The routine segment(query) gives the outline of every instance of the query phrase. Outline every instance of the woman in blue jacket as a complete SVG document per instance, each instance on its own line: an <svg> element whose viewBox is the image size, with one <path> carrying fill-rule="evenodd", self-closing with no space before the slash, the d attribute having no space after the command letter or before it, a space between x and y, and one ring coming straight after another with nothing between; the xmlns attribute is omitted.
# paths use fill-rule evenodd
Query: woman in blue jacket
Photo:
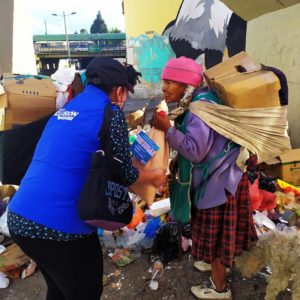
<svg viewBox="0 0 300 300"><path fill-rule="evenodd" d="M94 228L90 226L79 218L77 207L78 198L89 172L91 156L99 147L98 134L102 124L105 107L110 102L116 105L111 106L113 111L109 132L114 156L123 161L123 170L127 185L137 182L148 182L157 187L161 185L165 178L164 170L156 169L146 172L138 171L132 164L129 150L128 133L125 116L120 108L124 105L129 90L133 93L133 87L129 82L126 68L119 62L110 58L95 58L88 66L86 72L88 85L83 92L76 97L63 108L57 111L49 120L37 145L34 156L17 192L9 205L8 224L12 238L22 249L25 253L35 261L45 278L48 287L47 300L99 300L102 290L103 259L99 240Z"/></svg>

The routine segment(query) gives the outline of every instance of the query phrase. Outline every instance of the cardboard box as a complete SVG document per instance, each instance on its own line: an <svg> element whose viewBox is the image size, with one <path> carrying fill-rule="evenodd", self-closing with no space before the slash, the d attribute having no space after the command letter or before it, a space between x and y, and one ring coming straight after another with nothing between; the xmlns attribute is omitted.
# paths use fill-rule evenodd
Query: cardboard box
<svg viewBox="0 0 300 300"><path fill-rule="evenodd" d="M280 100L278 92L281 88L279 80L275 74L271 71L259 70L261 69L246 52L240 52L240 53L226 60L204 72L204 76L211 90L215 92L222 101L223 104L234 108L254 108L273 107L280 106Z"/></svg>
<svg viewBox="0 0 300 300"><path fill-rule="evenodd" d="M279 163L271 165L264 164L260 165L260 169L266 173L266 175L281 179L286 182L295 186L300 186L300 148L296 149L289 150L283 154L278 158L280 159Z"/></svg>
<svg viewBox="0 0 300 300"><path fill-rule="evenodd" d="M55 112L56 108L56 91L55 87L50 79L41 79L29 78L15 77L11 79L5 79L4 82L5 96L0 96L0 107L5 107L5 114L4 129L9 129L17 125L22 125L26 124Z"/></svg>
<svg viewBox="0 0 300 300"><path fill-rule="evenodd" d="M235 108L257 108L276 107L280 106L279 90L281 88L279 80L273 72L269 71L257 71L250 73L236 73L235 75L226 77L221 79L217 78L215 81L214 85L216 93L221 100L223 104Z"/></svg>
<svg viewBox="0 0 300 300"><path fill-rule="evenodd" d="M209 87L213 90L214 90L214 81L218 78L222 78L227 77L231 74L236 74L238 71L238 66L240 66L246 70L247 72L252 71L259 69L260 69L260 66L255 63L254 60L245 52L243 51L225 60L213 67L205 71L204 74L205 79Z"/></svg>

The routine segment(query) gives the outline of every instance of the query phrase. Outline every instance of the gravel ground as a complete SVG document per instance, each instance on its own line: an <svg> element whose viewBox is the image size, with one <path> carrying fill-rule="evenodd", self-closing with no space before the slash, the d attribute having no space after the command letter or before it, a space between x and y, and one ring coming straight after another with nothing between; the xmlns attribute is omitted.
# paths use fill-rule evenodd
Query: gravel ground
<svg viewBox="0 0 300 300"><path fill-rule="evenodd" d="M173 260L165 269L162 277L158 278L159 286L158 291L152 291L149 287L150 278L152 274L148 272L152 265L149 254L144 254L128 265L121 268L113 264L110 257L104 254L104 272L109 278L108 282L104 288L103 294L101 300L143 300L158 299L165 300L174 299L189 300L196 299L190 292L191 285L196 285L208 278L209 274L199 272L193 268L193 261L190 260L189 254L185 254L181 260ZM13 280L8 288L0 290L0 299L5 300L45 300L46 287L40 272L38 272L28 278ZM264 300L266 281L263 275L259 275L252 279L244 280L235 269L229 277L230 285L234 296L234 300ZM291 296L289 292L285 291L277 297L277 300L291 300ZM86 277L86 274L81 275Z"/></svg>

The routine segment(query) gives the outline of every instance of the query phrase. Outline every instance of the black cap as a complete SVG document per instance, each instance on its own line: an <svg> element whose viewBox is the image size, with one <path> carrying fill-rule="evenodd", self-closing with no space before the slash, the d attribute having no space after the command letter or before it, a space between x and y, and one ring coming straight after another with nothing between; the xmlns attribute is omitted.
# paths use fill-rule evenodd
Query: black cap
<svg viewBox="0 0 300 300"><path fill-rule="evenodd" d="M128 78L126 67L121 64L120 62L112 58L96 57L88 64L86 71L86 75L88 82L97 85L101 84L106 85L126 86L133 94L134 91L133 86L129 83Z"/></svg>

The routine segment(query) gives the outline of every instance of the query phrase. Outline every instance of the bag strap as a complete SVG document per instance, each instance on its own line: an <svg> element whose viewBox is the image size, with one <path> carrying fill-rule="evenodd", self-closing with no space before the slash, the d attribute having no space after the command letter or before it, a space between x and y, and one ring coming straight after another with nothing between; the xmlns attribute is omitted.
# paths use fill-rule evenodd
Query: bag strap
<svg viewBox="0 0 300 300"><path fill-rule="evenodd" d="M112 107L111 103L108 103L105 107L103 120L101 128L98 135L98 138L100 142L100 150L103 150L105 154L110 154L111 152L111 146L109 132L110 122L112 114Z"/></svg>
<svg viewBox="0 0 300 300"><path fill-rule="evenodd" d="M280 104L283 106L284 105L288 105L288 84L286 76L282 71L274 67L268 66L266 66L262 64L262 70L266 70L271 71L276 75L280 83L281 88L278 92L280 100Z"/></svg>

